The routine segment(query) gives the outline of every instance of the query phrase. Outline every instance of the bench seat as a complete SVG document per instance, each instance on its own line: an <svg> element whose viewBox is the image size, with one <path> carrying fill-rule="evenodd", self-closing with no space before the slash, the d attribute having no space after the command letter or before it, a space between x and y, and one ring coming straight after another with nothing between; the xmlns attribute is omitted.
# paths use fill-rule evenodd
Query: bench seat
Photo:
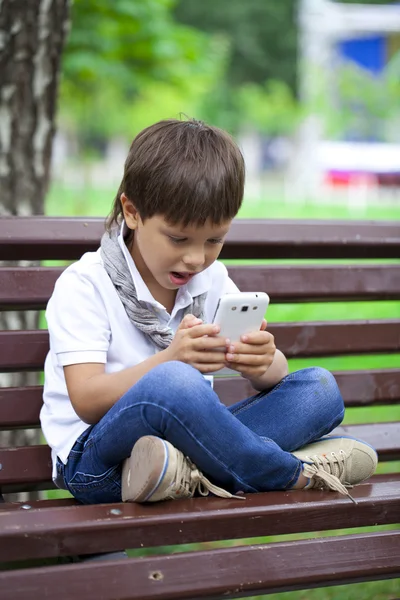
<svg viewBox="0 0 400 600"><path fill-rule="evenodd" d="M44 444L20 442L20 432L38 432L43 389L34 373L41 372L49 344L47 330L34 328L0 330L0 372L6 383L0 390L0 429L10 442L0 447L0 492L6 496L0 506L0 600L29 600L37 598L123 600L193 600L197 598L228 598L400 577L400 474L397 462L400 458L400 366L365 368L334 371L347 408L352 408L352 423L337 428L335 434L353 436L369 442L379 452L380 472L350 491L357 504L340 494L323 491L280 491L248 495L245 500L209 497L146 505L124 503L83 506L70 497L38 498L10 502L7 493L52 490L50 449ZM374 319L362 319L350 309L360 301L400 301L400 226L392 222L296 221L265 221L235 220L222 253L232 278L243 291L268 291L274 304L349 302L347 319L297 322L272 322L269 327L288 358L312 358L314 364L327 357L386 355L400 355L400 317L382 318L377 308ZM103 228L102 219L0 218L0 259L8 264L0 267L0 311L43 310L64 264L15 266L15 260L68 261L97 248ZM254 393L249 383L239 377L216 378L214 389L227 406ZM113 552L132 548L134 557L113 559ZM104 552L104 560L82 560ZM174 554L164 554L166 546L174 546ZM298 264L302 259L314 259L314 264ZM157 556L137 555L145 549ZM188 551L185 545L203 544ZM14 383L15 372L23 378ZM290 265L276 262L290 259Z"/></svg>

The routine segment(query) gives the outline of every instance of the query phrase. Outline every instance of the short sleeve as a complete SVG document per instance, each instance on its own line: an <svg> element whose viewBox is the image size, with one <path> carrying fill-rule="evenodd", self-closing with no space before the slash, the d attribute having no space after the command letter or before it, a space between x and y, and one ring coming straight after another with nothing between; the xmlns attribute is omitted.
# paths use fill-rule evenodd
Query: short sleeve
<svg viewBox="0 0 400 600"><path fill-rule="evenodd" d="M58 365L63 366L91 362L106 363L111 334L109 321L105 305L101 295L94 282L86 275L70 267L57 280L54 291L47 306L46 317L50 338L50 350L56 354Z"/></svg>

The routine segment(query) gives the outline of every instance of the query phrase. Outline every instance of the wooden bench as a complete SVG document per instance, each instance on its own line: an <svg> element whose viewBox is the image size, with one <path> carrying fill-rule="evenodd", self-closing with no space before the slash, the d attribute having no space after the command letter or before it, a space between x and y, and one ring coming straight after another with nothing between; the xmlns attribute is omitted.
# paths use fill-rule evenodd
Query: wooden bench
<svg viewBox="0 0 400 600"><path fill-rule="evenodd" d="M355 582L400 577L400 531L394 528L400 520L400 475L394 464L391 472L381 473L351 491L358 505L335 493L318 491L249 494L246 501L202 498L151 505L124 504L81 506L69 498L0 504L0 561L20 568L0 572L0 600L94 598L103 600L229 598ZM242 290L266 290L274 303L285 303L400 299L400 264L392 260L400 257L400 223L374 222L235 221L223 251L223 259L250 259L253 264L228 265L232 277ZM400 319L381 320L379 310L372 321L349 320L334 322L270 323L279 347L290 357L317 357L400 352ZM0 218L0 261L78 259L84 251L97 249L103 226L101 219L34 218ZM22 267L0 267L0 307L2 311L44 309L62 267ZM2 492L52 489L50 451L46 445L0 448L0 484ZM336 376L348 408L400 404L400 368L336 372ZM41 371L48 348L48 331L0 331L0 372ZM35 566L25 561L112 552L127 548L142 548L257 537L253 544L205 549L183 553L94 562L76 562ZM0 388L0 428L4 430L38 428L42 389L40 385ZM400 460L400 422L360 424L341 427L345 434L363 438L377 448L381 463ZM216 380L215 388L227 405L253 392L243 379ZM312 532L391 524L393 529L317 537ZM299 259L383 259L366 263L298 264ZM267 543L260 536L309 532L308 539ZM254 259L290 259L290 264L255 264Z"/></svg>

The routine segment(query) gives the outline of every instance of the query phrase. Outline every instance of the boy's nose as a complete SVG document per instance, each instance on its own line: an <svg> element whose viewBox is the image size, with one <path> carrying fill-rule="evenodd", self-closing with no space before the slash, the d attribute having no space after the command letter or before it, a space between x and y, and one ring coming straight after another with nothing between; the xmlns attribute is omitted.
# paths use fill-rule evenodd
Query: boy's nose
<svg viewBox="0 0 400 600"><path fill-rule="evenodd" d="M199 267L203 265L205 261L205 256L204 252L196 252L198 253L193 253L186 255L183 259L184 264L188 267L188 270L195 270Z"/></svg>

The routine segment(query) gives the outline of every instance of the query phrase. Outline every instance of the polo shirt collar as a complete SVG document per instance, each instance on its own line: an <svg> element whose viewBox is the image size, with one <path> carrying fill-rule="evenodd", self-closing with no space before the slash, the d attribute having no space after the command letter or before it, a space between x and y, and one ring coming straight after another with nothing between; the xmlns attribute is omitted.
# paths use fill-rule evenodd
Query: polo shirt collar
<svg viewBox="0 0 400 600"><path fill-rule="evenodd" d="M210 290L212 283L212 277L209 268L194 276L186 285L179 288L173 313L178 309L184 308L188 306L192 303L194 297L198 296ZM128 229L125 222L123 220L118 238L118 242L125 258L136 289L137 296L139 301L143 301L158 307L163 306L155 300L141 276L131 255L125 243L124 239Z"/></svg>

